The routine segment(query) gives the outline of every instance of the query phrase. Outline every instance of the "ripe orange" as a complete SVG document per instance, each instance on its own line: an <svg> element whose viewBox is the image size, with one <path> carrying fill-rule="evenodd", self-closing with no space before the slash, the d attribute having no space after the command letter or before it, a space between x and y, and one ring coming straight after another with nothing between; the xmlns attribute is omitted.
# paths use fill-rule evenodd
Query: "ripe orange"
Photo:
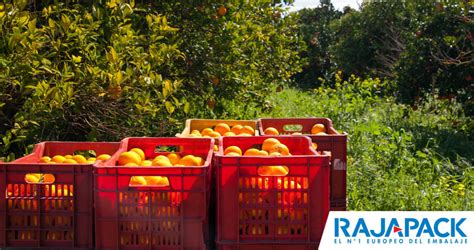
<svg viewBox="0 0 474 250"><path fill-rule="evenodd" d="M239 124L234 125L231 129L231 133L232 132L237 135L239 135L240 134L242 129L243 129L243 126Z"/></svg>
<svg viewBox="0 0 474 250"><path fill-rule="evenodd" d="M242 154L242 152L240 148L236 146L231 146L227 147L224 151L224 155L226 155L231 152L237 153L240 157Z"/></svg>
<svg viewBox="0 0 474 250"><path fill-rule="evenodd" d="M222 16L226 15L227 11L227 8L226 7L221 5L218 9L217 12L218 16Z"/></svg>
<svg viewBox="0 0 474 250"><path fill-rule="evenodd" d="M165 186L169 186L169 183L168 178L160 176L148 176L144 177L148 186L158 186L162 187Z"/></svg>
<svg viewBox="0 0 474 250"><path fill-rule="evenodd" d="M273 127L269 127L265 129L264 132L265 135L279 135L279 131L275 128Z"/></svg>
<svg viewBox="0 0 474 250"><path fill-rule="evenodd" d="M325 132L325 126L322 124L316 124L312 127L311 132L311 134L316 134L320 132Z"/></svg>
<svg viewBox="0 0 474 250"><path fill-rule="evenodd" d="M316 135L327 135L327 133L323 132L320 132L316 133Z"/></svg>
<svg viewBox="0 0 474 250"><path fill-rule="evenodd" d="M97 160L106 161L110 159L112 157L108 154L102 154L98 156L97 155Z"/></svg>
<svg viewBox="0 0 474 250"><path fill-rule="evenodd" d="M81 164L87 162L87 160L84 156L80 155L75 155L71 158L74 160L78 163Z"/></svg>
<svg viewBox="0 0 474 250"><path fill-rule="evenodd" d="M213 151L217 152L219 149L217 145L214 145L213 147Z"/></svg>
<svg viewBox="0 0 474 250"><path fill-rule="evenodd" d="M38 174L26 174L25 177L25 181L28 183L38 183L40 179L40 175Z"/></svg>
<svg viewBox="0 0 474 250"><path fill-rule="evenodd" d="M44 156L40 158L39 163L49 163L51 160L51 158L47 156Z"/></svg>
<svg viewBox="0 0 474 250"><path fill-rule="evenodd" d="M280 141L278 139L272 138L267 138L269 139L265 139L262 144L262 150L268 151L269 152L272 147L277 144L280 144Z"/></svg>
<svg viewBox="0 0 474 250"><path fill-rule="evenodd" d="M313 150L314 148L316 150L318 147L317 143L312 143Z"/></svg>
<svg viewBox="0 0 474 250"><path fill-rule="evenodd" d="M131 162L136 164L139 165L141 161L141 157L136 152L132 151L127 151L129 152L124 152L120 154L118 159L117 162L119 166L123 166L127 164L127 163L131 163Z"/></svg>
<svg viewBox="0 0 474 250"><path fill-rule="evenodd" d="M139 166L137 164L133 162L130 162L124 165L126 167L132 167Z"/></svg>
<svg viewBox="0 0 474 250"><path fill-rule="evenodd" d="M170 161L172 164L173 165L177 164L181 158L181 156L175 153L171 153L167 155L167 157Z"/></svg>
<svg viewBox="0 0 474 250"><path fill-rule="evenodd" d="M152 161L148 160L143 160L145 161L142 161L140 165L143 166L152 166L153 165Z"/></svg>
<svg viewBox="0 0 474 250"><path fill-rule="evenodd" d="M255 133L255 130L251 127L246 125L245 127L244 125L241 131L241 135L242 133L246 133L252 135L256 134Z"/></svg>
<svg viewBox="0 0 474 250"><path fill-rule="evenodd" d="M246 156L268 156L268 153L266 151L260 150L253 148L249 148L251 149L246 150L244 154Z"/></svg>
<svg viewBox="0 0 474 250"><path fill-rule="evenodd" d="M66 159L66 158L60 155L57 155L55 156L51 159L53 162L60 163L64 162Z"/></svg>
<svg viewBox="0 0 474 250"><path fill-rule="evenodd" d="M223 135L231 130L229 126L230 125L228 125L224 123L219 123L214 127L214 131L218 132L221 135Z"/></svg>
<svg viewBox="0 0 474 250"><path fill-rule="evenodd" d="M198 136L201 136L201 134L199 130L194 130L190 133Z"/></svg>
<svg viewBox="0 0 474 250"><path fill-rule="evenodd" d="M253 136L250 134L246 133L243 133L239 134L239 136Z"/></svg>
<svg viewBox="0 0 474 250"><path fill-rule="evenodd" d="M145 161L145 154L143 150L139 148L133 148L129 151L137 153L140 157L142 162L144 159Z"/></svg>
<svg viewBox="0 0 474 250"><path fill-rule="evenodd" d="M255 148L249 148L251 149L247 149L244 153L243 155L249 156L256 155L258 154L259 150Z"/></svg>
<svg viewBox="0 0 474 250"><path fill-rule="evenodd" d="M300 132L296 132L292 133L292 135L302 135L302 133Z"/></svg>
<svg viewBox="0 0 474 250"><path fill-rule="evenodd" d="M87 162L95 162L97 159L94 157L89 157L87 160Z"/></svg>
<svg viewBox="0 0 474 250"><path fill-rule="evenodd" d="M199 166L200 162L200 159L197 158L192 155L185 155L179 162L179 164L186 166Z"/></svg>
<svg viewBox="0 0 474 250"><path fill-rule="evenodd" d="M209 134L206 134L212 138L217 138L221 136L222 135L218 132L216 131L212 131L214 132L210 132Z"/></svg>
<svg viewBox="0 0 474 250"><path fill-rule="evenodd" d="M289 150L287 146L283 144L276 144L272 146L269 152L270 154L276 152L280 153L282 155L290 155Z"/></svg>
<svg viewBox="0 0 474 250"><path fill-rule="evenodd" d="M227 156L240 156L242 155L235 152L230 152L224 155Z"/></svg>
<svg viewBox="0 0 474 250"><path fill-rule="evenodd" d="M66 164L77 164L78 162L73 159L66 159L61 163Z"/></svg>
<svg viewBox="0 0 474 250"><path fill-rule="evenodd" d="M173 165L169 159L165 156L164 155L160 155L156 157L155 157L152 162L152 166L171 166Z"/></svg>
<svg viewBox="0 0 474 250"><path fill-rule="evenodd" d="M199 163L198 166L200 166L204 165L204 161L205 162L201 157L195 156L195 157Z"/></svg>
<svg viewBox="0 0 474 250"><path fill-rule="evenodd" d="M272 166L271 169L272 175L275 176L286 176L288 174L289 170L289 168L285 166Z"/></svg>
<svg viewBox="0 0 474 250"><path fill-rule="evenodd" d="M206 128L202 130L201 133L202 136L208 135L210 133L214 131L210 128Z"/></svg>
<svg viewBox="0 0 474 250"><path fill-rule="evenodd" d="M143 186L147 184L147 183L146 179L142 176L132 176L130 180L129 185L134 186Z"/></svg>
<svg viewBox="0 0 474 250"><path fill-rule="evenodd" d="M277 152L274 152L269 155L271 156L281 156L281 153Z"/></svg>
<svg viewBox="0 0 474 250"><path fill-rule="evenodd" d="M65 155L64 158L67 159L72 159L73 157L74 156L67 154L69 155Z"/></svg>
<svg viewBox="0 0 474 250"><path fill-rule="evenodd" d="M50 174L45 174L41 177L43 177L43 183L49 184L47 183L53 183L55 182L55 178L54 175Z"/></svg>
<svg viewBox="0 0 474 250"><path fill-rule="evenodd" d="M227 131L224 135L223 133L223 136L235 136L235 133L234 133L230 131L228 133Z"/></svg>

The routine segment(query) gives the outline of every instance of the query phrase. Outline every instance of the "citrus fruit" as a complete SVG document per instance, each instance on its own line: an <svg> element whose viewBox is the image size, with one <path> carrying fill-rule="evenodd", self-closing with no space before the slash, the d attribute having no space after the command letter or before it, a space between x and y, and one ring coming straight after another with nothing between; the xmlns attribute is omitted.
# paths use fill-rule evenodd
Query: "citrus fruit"
<svg viewBox="0 0 474 250"><path fill-rule="evenodd" d="M43 183L53 183L55 182L55 178L54 175L50 174L45 174L41 177L43 177Z"/></svg>
<svg viewBox="0 0 474 250"><path fill-rule="evenodd" d="M65 161L66 159L66 158L60 155L57 155L55 156L50 160L57 163L61 163Z"/></svg>
<svg viewBox="0 0 474 250"><path fill-rule="evenodd" d="M201 136L201 134L199 130L192 130L191 134L198 135L196 136Z"/></svg>
<svg viewBox="0 0 474 250"><path fill-rule="evenodd" d="M200 162L200 160L192 155L187 155L183 157L182 157L180 161L179 160L179 164L186 166L199 166Z"/></svg>
<svg viewBox="0 0 474 250"><path fill-rule="evenodd" d="M228 155L228 153L233 152L239 155L240 157L242 154L242 152L240 148L236 146L231 146L227 147L224 151L224 155Z"/></svg>
<svg viewBox="0 0 474 250"><path fill-rule="evenodd" d="M199 163L198 166L200 166L204 165L204 161L201 157L195 156L195 157Z"/></svg>
<svg viewBox="0 0 474 250"><path fill-rule="evenodd" d="M265 129L264 132L265 135L279 135L279 131L275 128L273 127L269 127Z"/></svg>
<svg viewBox="0 0 474 250"><path fill-rule="evenodd" d="M124 152L120 154L117 161L119 166L123 166L127 164L128 163L134 163L138 165L139 165L141 161L141 157L137 153L132 151L127 151L129 152Z"/></svg>
<svg viewBox="0 0 474 250"><path fill-rule="evenodd" d="M237 135L233 132L230 131L225 133L224 132L223 136L233 136Z"/></svg>
<svg viewBox="0 0 474 250"><path fill-rule="evenodd" d="M78 162L73 159L66 159L61 163L66 164L77 164Z"/></svg>
<svg viewBox="0 0 474 250"><path fill-rule="evenodd" d="M210 128L206 128L202 130L201 133L202 136L208 135L210 133L214 131Z"/></svg>
<svg viewBox="0 0 474 250"><path fill-rule="evenodd" d="M40 178L39 174L26 174L25 177L25 181L28 183L38 183Z"/></svg>
<svg viewBox="0 0 474 250"><path fill-rule="evenodd" d="M282 155L289 155L289 150L287 146L283 144L279 143L281 144L277 144L273 145L269 151L270 154L276 152L280 153Z"/></svg>
<svg viewBox="0 0 474 250"><path fill-rule="evenodd" d="M140 165L143 166L152 166L152 161L148 160L143 160L145 161L142 161Z"/></svg>
<svg viewBox="0 0 474 250"><path fill-rule="evenodd" d="M218 151L219 149L217 145L214 145L213 147L213 151Z"/></svg>
<svg viewBox="0 0 474 250"><path fill-rule="evenodd" d="M281 153L277 152L274 152L269 155L271 156L281 156Z"/></svg>
<svg viewBox="0 0 474 250"><path fill-rule="evenodd" d="M221 136L222 135L218 132L215 131L211 132L208 134L206 134L212 138L217 138Z"/></svg>
<svg viewBox="0 0 474 250"><path fill-rule="evenodd" d="M318 147L317 143L312 143L313 150L314 148L316 150Z"/></svg>
<svg viewBox="0 0 474 250"><path fill-rule="evenodd" d="M142 176L132 176L130 180L129 185L134 186L142 186L147 184L147 183L146 179Z"/></svg>
<svg viewBox="0 0 474 250"><path fill-rule="evenodd" d="M242 130L241 128L240 134L245 133L252 135L253 135L255 134L255 130L251 127L246 125L244 126L243 126Z"/></svg>
<svg viewBox="0 0 474 250"><path fill-rule="evenodd" d="M262 150L264 150L268 152L269 152L272 147L277 144L280 144L280 141L278 139L272 138L267 138L269 139L265 139L262 144Z"/></svg>
<svg viewBox="0 0 474 250"><path fill-rule="evenodd" d="M168 179L160 176L146 176L144 177L146 181L146 185L151 186L166 186L163 184L167 183L163 180L166 179Z"/></svg>
<svg viewBox="0 0 474 250"><path fill-rule="evenodd" d="M152 165L155 166L171 166L173 165L169 159L167 157L163 156L164 157L157 157L152 161Z"/></svg>
<svg viewBox="0 0 474 250"><path fill-rule="evenodd" d="M316 133L316 135L327 135L327 133L323 132L320 132Z"/></svg>
<svg viewBox="0 0 474 250"><path fill-rule="evenodd" d="M172 164L173 165L177 164L181 158L180 155L179 155L175 153L171 153L167 155L167 157L170 161Z"/></svg>
<svg viewBox="0 0 474 250"><path fill-rule="evenodd" d="M237 135L241 133L241 131L243 128L243 126L239 124L236 124L238 125L234 125L231 129L231 133L232 132Z"/></svg>
<svg viewBox="0 0 474 250"><path fill-rule="evenodd" d="M244 154L246 156L256 156L260 155L260 150L253 148L249 148L251 149L247 149Z"/></svg>
<svg viewBox="0 0 474 250"><path fill-rule="evenodd" d="M302 133L300 132L296 132L292 133L292 135L302 135Z"/></svg>
<svg viewBox="0 0 474 250"><path fill-rule="evenodd" d="M94 157L90 157L86 160L89 162L95 162L97 159Z"/></svg>
<svg viewBox="0 0 474 250"><path fill-rule="evenodd" d="M241 155L235 152L230 152L226 154L224 155L226 156L241 156Z"/></svg>
<svg viewBox="0 0 474 250"><path fill-rule="evenodd" d="M87 160L84 156L80 155L75 155L71 158L74 160L78 163L81 164L86 162Z"/></svg>
<svg viewBox="0 0 474 250"><path fill-rule="evenodd" d="M227 124L223 123L217 123L219 124L215 125L214 130L215 131L221 134L222 135L228 132L230 132L231 128Z"/></svg>
<svg viewBox="0 0 474 250"><path fill-rule="evenodd" d="M289 171L288 167L284 166L272 166L271 168L271 172L273 176L285 176L287 175Z"/></svg>
<svg viewBox="0 0 474 250"><path fill-rule="evenodd" d="M97 155L97 160L106 161L110 159L111 157L110 155L106 154L102 154L98 156Z"/></svg>
<svg viewBox="0 0 474 250"><path fill-rule="evenodd" d="M39 163L49 163L51 160L51 158L47 156L44 156L39 159Z"/></svg>
<svg viewBox="0 0 474 250"><path fill-rule="evenodd" d="M139 148L133 148L129 151L137 153L140 157L142 162L144 159L145 161L145 154L143 150Z"/></svg>
<svg viewBox="0 0 474 250"><path fill-rule="evenodd" d="M135 167L139 165L133 162L130 162L126 164L123 166L128 167Z"/></svg>
<svg viewBox="0 0 474 250"><path fill-rule="evenodd" d="M69 155L65 155L64 158L68 159L72 159L73 157L74 156L67 154Z"/></svg>
<svg viewBox="0 0 474 250"><path fill-rule="evenodd" d="M245 133L240 133L239 136L253 136L251 134Z"/></svg>
<svg viewBox="0 0 474 250"><path fill-rule="evenodd" d="M312 127L311 132L311 134L316 134L320 132L325 132L325 127L324 125L319 123L320 124L316 124Z"/></svg>
<svg viewBox="0 0 474 250"><path fill-rule="evenodd" d="M222 16L226 15L227 11L227 8L221 5L217 10L217 12L218 16Z"/></svg>

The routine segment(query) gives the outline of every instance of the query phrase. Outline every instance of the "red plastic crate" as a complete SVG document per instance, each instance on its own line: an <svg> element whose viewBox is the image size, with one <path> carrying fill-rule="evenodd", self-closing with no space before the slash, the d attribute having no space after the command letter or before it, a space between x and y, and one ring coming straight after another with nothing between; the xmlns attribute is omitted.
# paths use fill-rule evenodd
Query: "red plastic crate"
<svg viewBox="0 0 474 250"><path fill-rule="evenodd" d="M68 249L91 249L93 245L93 164L42 164L37 162L43 156L48 156L72 154L77 151L93 150L98 154L112 154L119 148L119 143L97 142L42 142L35 146L33 153L10 163L0 163L0 170L3 175L0 179L0 245L2 249L7 247L38 248L49 249L53 248ZM48 184L30 184L25 182L25 176L30 173L54 174L55 182Z"/></svg>
<svg viewBox="0 0 474 250"><path fill-rule="evenodd" d="M282 134L290 134L295 132L299 132L311 138L318 146L317 151L331 151L331 210L336 211L345 211L347 206L346 202L347 154L347 134L339 134L334 128L331 120L327 118L263 118L258 121L260 133L263 135L264 130L269 127L274 127ZM327 135L311 135L311 129L316 123L321 123L325 125ZM291 129L284 129L289 127Z"/></svg>
<svg viewBox="0 0 474 250"><path fill-rule="evenodd" d="M218 213L217 234L217 243L220 249L285 249L290 245L299 249L316 248L321 238L329 210L329 156L318 155L311 147L311 142L309 138L304 136L261 136L259 137L221 137L219 144L219 151L215 156L215 162L217 170L217 209ZM265 157L251 156L236 157L223 155L223 150L229 146L238 146L243 151L260 144L267 138L276 138L290 149L292 156ZM257 169L262 166L287 166L289 170L287 176L260 176Z"/></svg>
<svg viewBox="0 0 474 250"><path fill-rule="evenodd" d="M120 150L107 162L95 166L95 191L96 207L95 212L96 224L96 249L183 249L190 250L206 248L204 241L207 236L208 204L209 196L211 165L214 141L209 138L126 138L121 143ZM147 159L164 153L156 150L157 146L173 146L183 155L190 154L201 157L206 160L203 166L182 167L133 167L115 166L120 153L124 152L136 147L143 149ZM169 179L169 187L147 186L136 187L128 185L132 176L161 176Z"/></svg>

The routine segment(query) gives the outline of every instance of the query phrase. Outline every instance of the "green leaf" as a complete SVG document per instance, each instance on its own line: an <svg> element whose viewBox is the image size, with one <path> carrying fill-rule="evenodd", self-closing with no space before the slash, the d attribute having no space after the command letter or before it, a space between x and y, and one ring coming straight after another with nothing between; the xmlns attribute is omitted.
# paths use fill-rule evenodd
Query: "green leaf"
<svg viewBox="0 0 474 250"><path fill-rule="evenodd" d="M172 114L174 112L175 108L171 102L170 101L166 101L165 104L166 110L167 108L168 113Z"/></svg>

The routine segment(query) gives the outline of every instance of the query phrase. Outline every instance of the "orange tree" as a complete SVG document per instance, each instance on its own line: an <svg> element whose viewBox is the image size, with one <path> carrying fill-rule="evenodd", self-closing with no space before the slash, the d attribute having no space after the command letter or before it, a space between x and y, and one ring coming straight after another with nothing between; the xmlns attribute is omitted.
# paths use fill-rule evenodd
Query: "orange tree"
<svg viewBox="0 0 474 250"><path fill-rule="evenodd" d="M186 117L241 117L246 115L231 108L233 103L257 103L261 108L265 106L264 97L271 85L287 80L291 75L301 69L298 53L302 44L296 34L294 16L286 15L282 1L259 0L255 1L234 0L230 1L127 1L123 0L75 1L37 1L15 0L0 4L0 137L0 155L10 154L9 159L19 156L32 144L41 140L116 140L126 136L136 136L173 135Z"/></svg>

